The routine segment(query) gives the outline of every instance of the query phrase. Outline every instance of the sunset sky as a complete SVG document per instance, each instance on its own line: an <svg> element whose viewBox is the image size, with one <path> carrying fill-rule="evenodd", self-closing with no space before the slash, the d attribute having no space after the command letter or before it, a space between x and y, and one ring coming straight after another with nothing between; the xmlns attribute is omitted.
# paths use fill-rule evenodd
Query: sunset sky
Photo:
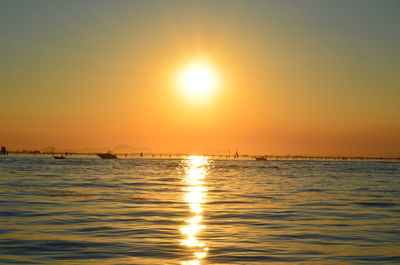
<svg viewBox="0 0 400 265"><path fill-rule="evenodd" d="M118 145L130 145L140 151L202 153L224 153L238 149L240 153L259 154L400 156L400 1L248 1L0 1L0 143L12 149L29 149L53 146L61 149L100 148L111 149ZM200 79L210 76L210 89L201 92L185 89L179 81L193 64L205 64L206 73L201 72Z"/></svg>

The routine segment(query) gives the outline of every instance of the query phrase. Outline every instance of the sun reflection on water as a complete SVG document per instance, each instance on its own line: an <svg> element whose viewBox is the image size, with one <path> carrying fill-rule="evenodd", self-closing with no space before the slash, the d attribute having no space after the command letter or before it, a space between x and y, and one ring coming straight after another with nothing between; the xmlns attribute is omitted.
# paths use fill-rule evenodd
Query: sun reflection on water
<svg viewBox="0 0 400 265"><path fill-rule="evenodd" d="M203 210L202 205L205 201L207 189L204 181L207 173L209 164L207 158L200 156L190 156L185 162L185 176L184 181L186 185L182 190L185 192L184 197L185 202L188 204L191 214L185 225L181 227L180 231L184 236L185 238L181 240L181 244L187 247L192 248L194 252L191 260L181 262L181 265L201 265L201 259L206 257L208 249L205 243L197 239L198 234L207 226L202 225L203 215L202 217Z"/></svg>

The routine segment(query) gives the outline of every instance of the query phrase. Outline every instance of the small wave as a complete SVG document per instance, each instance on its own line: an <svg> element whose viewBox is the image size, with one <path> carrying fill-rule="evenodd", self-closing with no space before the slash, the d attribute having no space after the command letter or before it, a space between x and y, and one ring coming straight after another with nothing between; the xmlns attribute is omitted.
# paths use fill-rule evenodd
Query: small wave
<svg viewBox="0 0 400 265"><path fill-rule="evenodd" d="M357 202L356 204L361 206L370 207L395 207L400 205L400 204L391 202Z"/></svg>
<svg viewBox="0 0 400 265"><path fill-rule="evenodd" d="M307 189L300 190L300 191L305 192L325 192L329 190L325 189L311 188L307 188Z"/></svg>

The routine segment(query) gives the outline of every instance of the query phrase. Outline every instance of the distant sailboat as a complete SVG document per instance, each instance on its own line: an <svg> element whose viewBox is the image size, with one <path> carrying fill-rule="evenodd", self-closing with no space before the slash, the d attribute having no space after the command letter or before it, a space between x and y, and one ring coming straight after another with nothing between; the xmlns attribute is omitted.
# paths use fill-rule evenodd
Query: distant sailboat
<svg viewBox="0 0 400 265"><path fill-rule="evenodd" d="M238 159L239 158L239 154L237 149L236 152L234 155L234 159Z"/></svg>
<svg viewBox="0 0 400 265"><path fill-rule="evenodd" d="M51 148L53 158L56 159L65 159L65 156L63 155L58 156L54 155L54 148Z"/></svg>

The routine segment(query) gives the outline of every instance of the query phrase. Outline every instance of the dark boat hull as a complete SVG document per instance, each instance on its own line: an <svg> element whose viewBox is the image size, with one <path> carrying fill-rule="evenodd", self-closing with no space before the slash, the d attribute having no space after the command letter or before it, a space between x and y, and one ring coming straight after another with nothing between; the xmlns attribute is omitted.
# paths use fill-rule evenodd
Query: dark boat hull
<svg viewBox="0 0 400 265"><path fill-rule="evenodd" d="M96 155L103 159L117 159L117 156L113 154L109 153L100 153Z"/></svg>

